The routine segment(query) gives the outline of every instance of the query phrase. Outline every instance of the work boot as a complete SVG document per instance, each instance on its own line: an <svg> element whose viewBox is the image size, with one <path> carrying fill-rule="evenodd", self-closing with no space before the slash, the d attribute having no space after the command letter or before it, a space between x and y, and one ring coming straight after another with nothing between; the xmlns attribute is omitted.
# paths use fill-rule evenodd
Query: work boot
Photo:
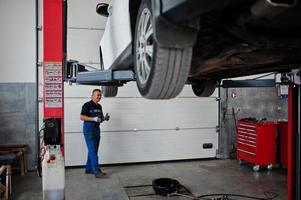
<svg viewBox="0 0 301 200"><path fill-rule="evenodd" d="M85 169L85 174L95 174L93 172L87 169Z"/></svg>
<svg viewBox="0 0 301 200"><path fill-rule="evenodd" d="M100 171L101 172L97 172L95 175L95 178L101 178L105 177L106 173Z"/></svg>

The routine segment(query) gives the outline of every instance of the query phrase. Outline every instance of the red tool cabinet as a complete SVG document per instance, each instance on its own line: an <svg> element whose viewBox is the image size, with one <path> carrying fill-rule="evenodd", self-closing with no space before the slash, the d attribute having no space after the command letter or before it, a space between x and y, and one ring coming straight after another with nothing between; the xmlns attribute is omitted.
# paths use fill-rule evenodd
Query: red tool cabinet
<svg viewBox="0 0 301 200"><path fill-rule="evenodd" d="M237 126L237 157L239 161L246 161L255 165L253 169L258 172L260 166L266 166L271 169L276 163L276 146L277 128L277 124L272 122L261 122L257 123L241 121L238 121Z"/></svg>

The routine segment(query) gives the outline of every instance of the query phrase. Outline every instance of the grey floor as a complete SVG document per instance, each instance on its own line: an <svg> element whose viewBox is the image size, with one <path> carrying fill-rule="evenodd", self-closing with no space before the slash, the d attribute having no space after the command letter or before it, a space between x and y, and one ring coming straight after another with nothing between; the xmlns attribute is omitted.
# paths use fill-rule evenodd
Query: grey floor
<svg viewBox="0 0 301 200"><path fill-rule="evenodd" d="M213 193L230 193L248 195L259 197L265 197L264 193L269 192L277 193L279 195L274 199L282 200L286 199L286 173L284 169L263 170L259 172L253 172L250 165L239 166L235 160L195 160L193 161L167 162L161 163L114 166L107 166L102 169L109 174L107 178L97 179L90 175L84 174L83 168L74 168L66 170L66 199L71 200L125 200L129 199L124 187L144 185L150 185L153 179L163 177L167 177L176 179L190 191L195 196ZM42 199L42 190L41 179L37 177L35 172L31 172L22 177L17 175L13 175L13 200L33 200ZM132 199L138 200L155 199L166 199L166 198L154 196L140 196ZM181 198L185 200L190 198Z"/></svg>

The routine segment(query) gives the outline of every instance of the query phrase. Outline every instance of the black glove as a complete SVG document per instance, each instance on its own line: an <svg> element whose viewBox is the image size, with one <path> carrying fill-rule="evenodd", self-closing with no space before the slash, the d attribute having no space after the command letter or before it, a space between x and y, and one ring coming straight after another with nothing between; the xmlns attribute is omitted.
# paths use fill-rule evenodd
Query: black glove
<svg viewBox="0 0 301 200"><path fill-rule="evenodd" d="M109 121L110 117L107 112L106 114L103 119L105 120L103 121Z"/></svg>

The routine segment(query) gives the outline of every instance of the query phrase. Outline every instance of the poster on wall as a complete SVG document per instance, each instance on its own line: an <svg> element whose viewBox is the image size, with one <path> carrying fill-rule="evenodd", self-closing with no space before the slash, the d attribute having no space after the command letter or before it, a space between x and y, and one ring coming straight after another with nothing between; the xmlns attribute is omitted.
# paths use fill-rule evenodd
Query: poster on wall
<svg viewBox="0 0 301 200"><path fill-rule="evenodd" d="M44 80L44 92L45 104L45 108L58 108L63 106L63 78L62 67L62 63L58 62L54 62L50 63L45 63Z"/></svg>

